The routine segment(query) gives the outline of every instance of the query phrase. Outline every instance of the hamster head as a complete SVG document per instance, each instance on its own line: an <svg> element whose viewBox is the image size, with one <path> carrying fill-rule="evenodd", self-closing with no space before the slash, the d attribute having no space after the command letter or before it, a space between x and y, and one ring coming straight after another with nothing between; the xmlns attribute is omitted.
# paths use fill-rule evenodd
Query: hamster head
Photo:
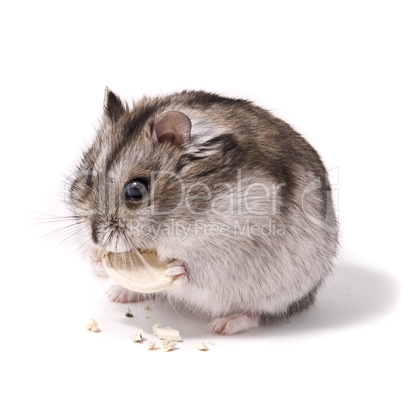
<svg viewBox="0 0 402 402"><path fill-rule="evenodd" d="M79 223L81 236L80 243L85 244L90 248L94 247L113 252L123 252L141 248L148 249L155 249L157 242L157 227L170 218L172 212L180 202L182 194L181 188L182 184L175 174L175 169L184 151L190 142L191 122L187 115L179 111L165 109L169 106L160 99L153 101L147 99L137 104L132 110L113 93L106 87L103 116L94 144L84 154L76 174L70 185L69 202Z"/></svg>

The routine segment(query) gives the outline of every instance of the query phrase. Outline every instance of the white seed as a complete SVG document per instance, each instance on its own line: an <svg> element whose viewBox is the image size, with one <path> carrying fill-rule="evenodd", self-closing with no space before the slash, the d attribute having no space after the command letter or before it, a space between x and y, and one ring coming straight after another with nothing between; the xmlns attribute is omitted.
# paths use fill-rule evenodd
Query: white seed
<svg viewBox="0 0 402 402"><path fill-rule="evenodd" d="M131 317L129 318L133 317L133 316L132 312L129 306L126 306L126 311L125 316L127 317Z"/></svg>
<svg viewBox="0 0 402 402"><path fill-rule="evenodd" d="M170 287L173 282L173 278L165 273L168 262L160 260L156 252L149 250L132 250L134 251L123 253L108 253L102 259L103 266L109 277L127 289L143 293L152 293L161 291Z"/></svg>
<svg viewBox="0 0 402 402"><path fill-rule="evenodd" d="M95 320L91 318L87 324L86 323L86 328L88 331L95 332L99 332L99 328L98 324Z"/></svg>

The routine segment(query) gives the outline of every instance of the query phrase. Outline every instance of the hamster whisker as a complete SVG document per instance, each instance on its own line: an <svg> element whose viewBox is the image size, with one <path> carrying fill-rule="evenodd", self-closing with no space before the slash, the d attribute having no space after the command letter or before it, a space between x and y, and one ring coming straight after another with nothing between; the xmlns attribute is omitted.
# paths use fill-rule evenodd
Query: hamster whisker
<svg viewBox="0 0 402 402"><path fill-rule="evenodd" d="M101 253L107 252L106 251L107 247L112 243L113 237L115 235L115 231L111 231L111 232L104 243L103 244L101 248Z"/></svg>
<svg viewBox="0 0 402 402"><path fill-rule="evenodd" d="M47 214L42 212L34 211L30 211L33 213L39 215L43 215L29 218L30 219L76 219L87 218L90 216L88 215L61 215Z"/></svg>
<svg viewBox="0 0 402 402"><path fill-rule="evenodd" d="M80 221L69 224L69 225L56 229L50 232L38 237L38 239L46 238L50 239L56 237L65 233L66 232L71 233L79 233L80 231L80 227L78 227L84 223ZM54 223L52 222L46 222L49 223Z"/></svg>
<svg viewBox="0 0 402 402"><path fill-rule="evenodd" d="M81 233L81 231L79 227L63 227L46 234L37 238L37 240L42 239L50 240L60 237L58 236L63 236L63 237L59 243L57 243L57 247L64 243L71 240L76 240L77 238ZM73 225L68 225L71 226L75 226Z"/></svg>
<svg viewBox="0 0 402 402"><path fill-rule="evenodd" d="M141 261L147 268L147 269L151 268L147 262L142 256L134 245L132 241L130 243L130 239L127 237L126 233L123 233L123 240L125 244L127 249L131 249L133 253L134 251L138 257ZM127 266L129 265L134 268L138 267L138 263L137 262L129 253L125 253L124 258L129 259L129 264L127 264Z"/></svg>
<svg viewBox="0 0 402 402"><path fill-rule="evenodd" d="M80 251L88 251L88 249L90 249L92 245L92 238L90 237L89 236L87 240L82 242L77 249L77 251L82 252ZM84 252L83 253L83 257L84 257L86 253Z"/></svg>
<svg viewBox="0 0 402 402"><path fill-rule="evenodd" d="M78 217L66 217L62 218L50 218L52 219L46 218L30 218L33 219L46 219L39 222L34 222L30 224L31 226L47 224L50 224L62 222L68 222L83 223L83 221L79 221L77 222Z"/></svg>

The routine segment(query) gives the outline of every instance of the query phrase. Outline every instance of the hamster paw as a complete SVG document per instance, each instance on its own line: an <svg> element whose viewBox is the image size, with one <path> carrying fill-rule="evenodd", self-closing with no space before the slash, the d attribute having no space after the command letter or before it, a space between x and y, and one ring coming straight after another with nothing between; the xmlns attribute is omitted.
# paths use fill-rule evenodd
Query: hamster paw
<svg viewBox="0 0 402 402"><path fill-rule="evenodd" d="M99 254L99 250L94 248L90 250L88 255L91 263L91 265L94 275L101 278L106 278L109 276L108 275L103 266L102 261Z"/></svg>
<svg viewBox="0 0 402 402"><path fill-rule="evenodd" d="M236 314L229 316L225 317L221 317L214 320L209 324L209 328L210 332L223 335L230 335L238 333L259 326L259 315L243 314Z"/></svg>
<svg viewBox="0 0 402 402"><path fill-rule="evenodd" d="M106 295L110 301L121 303L132 303L142 301L149 298L151 296L148 294L143 294L132 291L123 287L119 285L113 285L107 290Z"/></svg>
<svg viewBox="0 0 402 402"><path fill-rule="evenodd" d="M172 287L174 289L176 289L181 288L187 284L188 280L185 264L181 261L176 260L171 263L167 266L166 274L172 277L173 277L174 281Z"/></svg>

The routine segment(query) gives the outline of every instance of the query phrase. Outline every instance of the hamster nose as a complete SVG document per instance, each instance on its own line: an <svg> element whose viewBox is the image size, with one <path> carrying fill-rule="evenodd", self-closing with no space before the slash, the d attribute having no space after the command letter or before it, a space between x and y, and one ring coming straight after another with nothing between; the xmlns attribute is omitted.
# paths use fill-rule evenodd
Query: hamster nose
<svg viewBox="0 0 402 402"><path fill-rule="evenodd" d="M126 229L126 222L124 218L122 217L110 217L108 221L109 227L120 228Z"/></svg>

